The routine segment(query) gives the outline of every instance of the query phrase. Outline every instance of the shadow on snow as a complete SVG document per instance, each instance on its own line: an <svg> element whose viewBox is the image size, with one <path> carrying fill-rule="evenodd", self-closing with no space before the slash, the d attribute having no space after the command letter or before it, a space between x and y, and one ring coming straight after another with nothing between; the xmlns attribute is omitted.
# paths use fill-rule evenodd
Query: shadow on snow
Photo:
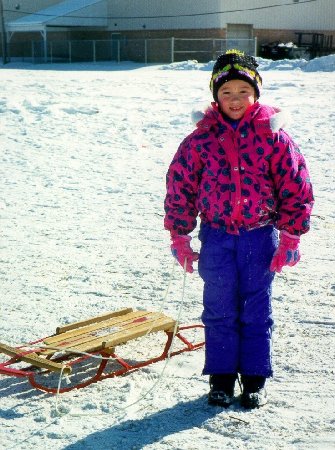
<svg viewBox="0 0 335 450"><path fill-rule="evenodd" d="M138 450L146 446L160 441L166 437L184 431L202 427L207 420L212 418L218 414L226 412L221 408L211 407L207 405L207 396L203 396L194 400L178 404L170 408L164 409L137 420L126 420L107 429L97 431L78 441L63 448L63 450L77 450L88 449L100 450L104 449L133 450Z"/></svg>

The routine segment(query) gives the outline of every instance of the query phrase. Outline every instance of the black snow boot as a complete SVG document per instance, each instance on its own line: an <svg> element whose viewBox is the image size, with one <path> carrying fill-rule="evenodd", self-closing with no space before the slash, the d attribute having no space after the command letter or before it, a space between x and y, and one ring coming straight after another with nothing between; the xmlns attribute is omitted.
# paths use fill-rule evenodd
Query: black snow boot
<svg viewBox="0 0 335 450"><path fill-rule="evenodd" d="M208 395L208 403L211 405L219 406L227 408L232 404L234 397L234 388L237 374L214 374L210 376L209 380L210 386L210 391Z"/></svg>
<svg viewBox="0 0 335 450"><path fill-rule="evenodd" d="M242 375L241 378L243 389L240 400L241 406L247 409L254 409L263 406L267 403L267 395L264 385L265 387L266 378L261 376L256 376Z"/></svg>

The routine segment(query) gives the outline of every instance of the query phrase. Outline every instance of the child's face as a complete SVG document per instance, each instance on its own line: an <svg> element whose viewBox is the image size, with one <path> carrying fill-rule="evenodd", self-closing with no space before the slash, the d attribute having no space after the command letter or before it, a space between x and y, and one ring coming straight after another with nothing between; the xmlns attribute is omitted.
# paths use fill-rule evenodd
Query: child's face
<svg viewBox="0 0 335 450"><path fill-rule="evenodd" d="M242 118L247 110L251 105L255 103L256 97L254 88L248 83L242 80L231 80L225 83L219 88L218 93L218 102L221 109L227 116L234 120L238 120Z"/></svg>

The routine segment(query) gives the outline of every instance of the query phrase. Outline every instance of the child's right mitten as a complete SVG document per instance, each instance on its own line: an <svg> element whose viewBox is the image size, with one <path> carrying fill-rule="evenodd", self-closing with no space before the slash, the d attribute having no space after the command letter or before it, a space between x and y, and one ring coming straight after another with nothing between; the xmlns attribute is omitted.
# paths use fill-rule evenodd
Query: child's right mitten
<svg viewBox="0 0 335 450"><path fill-rule="evenodd" d="M280 238L278 247L273 256L270 267L270 270L274 272L280 272L284 266L293 266L299 262L300 258L299 246L300 238L297 236L292 235L285 231L280 231Z"/></svg>
<svg viewBox="0 0 335 450"><path fill-rule="evenodd" d="M185 235L171 235L171 250L173 255L181 266L184 267L186 259L186 270L188 273L192 273L194 269L193 268L193 262L199 260L199 254L193 251L190 244L191 236Z"/></svg>

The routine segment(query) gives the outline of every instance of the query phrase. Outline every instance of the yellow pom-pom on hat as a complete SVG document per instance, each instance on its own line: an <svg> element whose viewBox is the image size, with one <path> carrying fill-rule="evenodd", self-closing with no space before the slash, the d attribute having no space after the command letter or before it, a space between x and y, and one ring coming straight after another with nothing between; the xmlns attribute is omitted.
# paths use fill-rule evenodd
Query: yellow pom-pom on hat
<svg viewBox="0 0 335 450"><path fill-rule="evenodd" d="M227 50L225 54L236 54L240 56L245 56L245 55L244 51L241 51L237 49L231 49Z"/></svg>

